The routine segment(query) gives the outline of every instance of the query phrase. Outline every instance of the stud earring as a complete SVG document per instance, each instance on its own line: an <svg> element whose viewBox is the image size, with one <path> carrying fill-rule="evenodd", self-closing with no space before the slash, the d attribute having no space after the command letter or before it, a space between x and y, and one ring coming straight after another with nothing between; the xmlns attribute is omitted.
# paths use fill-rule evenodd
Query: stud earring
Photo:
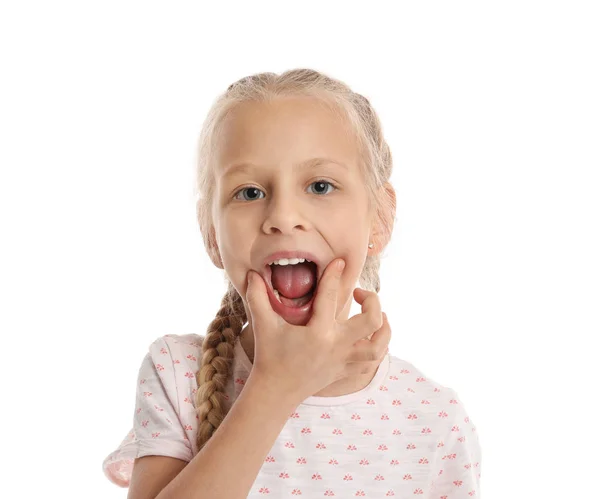
<svg viewBox="0 0 600 499"><path fill-rule="evenodd" d="M368 246L368 247L372 249L374 246L374 244L373 243L369 243Z"/></svg>

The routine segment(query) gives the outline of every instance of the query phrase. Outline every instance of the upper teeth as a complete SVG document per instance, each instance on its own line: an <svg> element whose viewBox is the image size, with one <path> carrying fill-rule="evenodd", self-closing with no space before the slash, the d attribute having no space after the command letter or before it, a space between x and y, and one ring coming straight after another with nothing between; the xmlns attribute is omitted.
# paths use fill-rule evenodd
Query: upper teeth
<svg viewBox="0 0 600 499"><path fill-rule="evenodd" d="M289 259L285 258L281 258L283 259L276 260L268 264L271 265L293 265L304 262L304 261L311 262L310 260L302 258L293 258Z"/></svg>

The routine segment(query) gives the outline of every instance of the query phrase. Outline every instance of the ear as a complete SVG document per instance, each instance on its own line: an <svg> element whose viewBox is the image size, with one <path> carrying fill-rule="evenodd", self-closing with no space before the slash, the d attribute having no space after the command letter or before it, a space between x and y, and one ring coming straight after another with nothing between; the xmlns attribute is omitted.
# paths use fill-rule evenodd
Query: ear
<svg viewBox="0 0 600 499"><path fill-rule="evenodd" d="M371 241L374 245L373 249L369 249L370 254L378 254L386 247L390 240L395 218L396 210L396 196L394 188L388 181L380 187L378 196L385 201L377 211L373 219Z"/></svg>

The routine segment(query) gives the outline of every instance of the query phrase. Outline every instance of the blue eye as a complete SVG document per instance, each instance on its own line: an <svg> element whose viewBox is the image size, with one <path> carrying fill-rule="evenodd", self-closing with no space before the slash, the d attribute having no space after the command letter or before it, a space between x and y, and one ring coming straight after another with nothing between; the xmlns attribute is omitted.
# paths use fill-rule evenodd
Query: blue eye
<svg viewBox="0 0 600 499"><path fill-rule="evenodd" d="M239 190L234 197L234 199L236 199L238 198L238 194L243 192L247 190L250 191L259 192L263 192L258 189L254 187L247 187ZM253 197L249 200L253 200L257 198Z"/></svg>
<svg viewBox="0 0 600 499"><path fill-rule="evenodd" d="M334 190L338 188L331 183L323 179L320 179L310 184L311 186L317 184L321 186L325 186L330 185L333 189L331 190ZM320 195L323 192L319 192Z"/></svg>
<svg viewBox="0 0 600 499"><path fill-rule="evenodd" d="M332 190L336 190L337 188L334 184L325 180L321 179L311 183L311 186L317 184L320 186L320 190L316 191L319 195L323 194L322 189L326 189L327 184L332 187ZM243 188L236 192L234 199L238 199L239 193L243 193L245 191L251 191L255 194L263 191L255 187L250 186ZM252 196L248 200L252 201L253 200L260 199L256 197ZM324 192L328 193L327 191Z"/></svg>

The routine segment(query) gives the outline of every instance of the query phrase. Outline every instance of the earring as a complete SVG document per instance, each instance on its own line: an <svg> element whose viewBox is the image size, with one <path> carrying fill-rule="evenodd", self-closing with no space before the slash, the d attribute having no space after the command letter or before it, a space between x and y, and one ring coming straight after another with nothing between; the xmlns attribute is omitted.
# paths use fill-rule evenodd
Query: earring
<svg viewBox="0 0 600 499"><path fill-rule="evenodd" d="M369 243L368 246L368 247L372 249L374 246L374 244L373 243Z"/></svg>

